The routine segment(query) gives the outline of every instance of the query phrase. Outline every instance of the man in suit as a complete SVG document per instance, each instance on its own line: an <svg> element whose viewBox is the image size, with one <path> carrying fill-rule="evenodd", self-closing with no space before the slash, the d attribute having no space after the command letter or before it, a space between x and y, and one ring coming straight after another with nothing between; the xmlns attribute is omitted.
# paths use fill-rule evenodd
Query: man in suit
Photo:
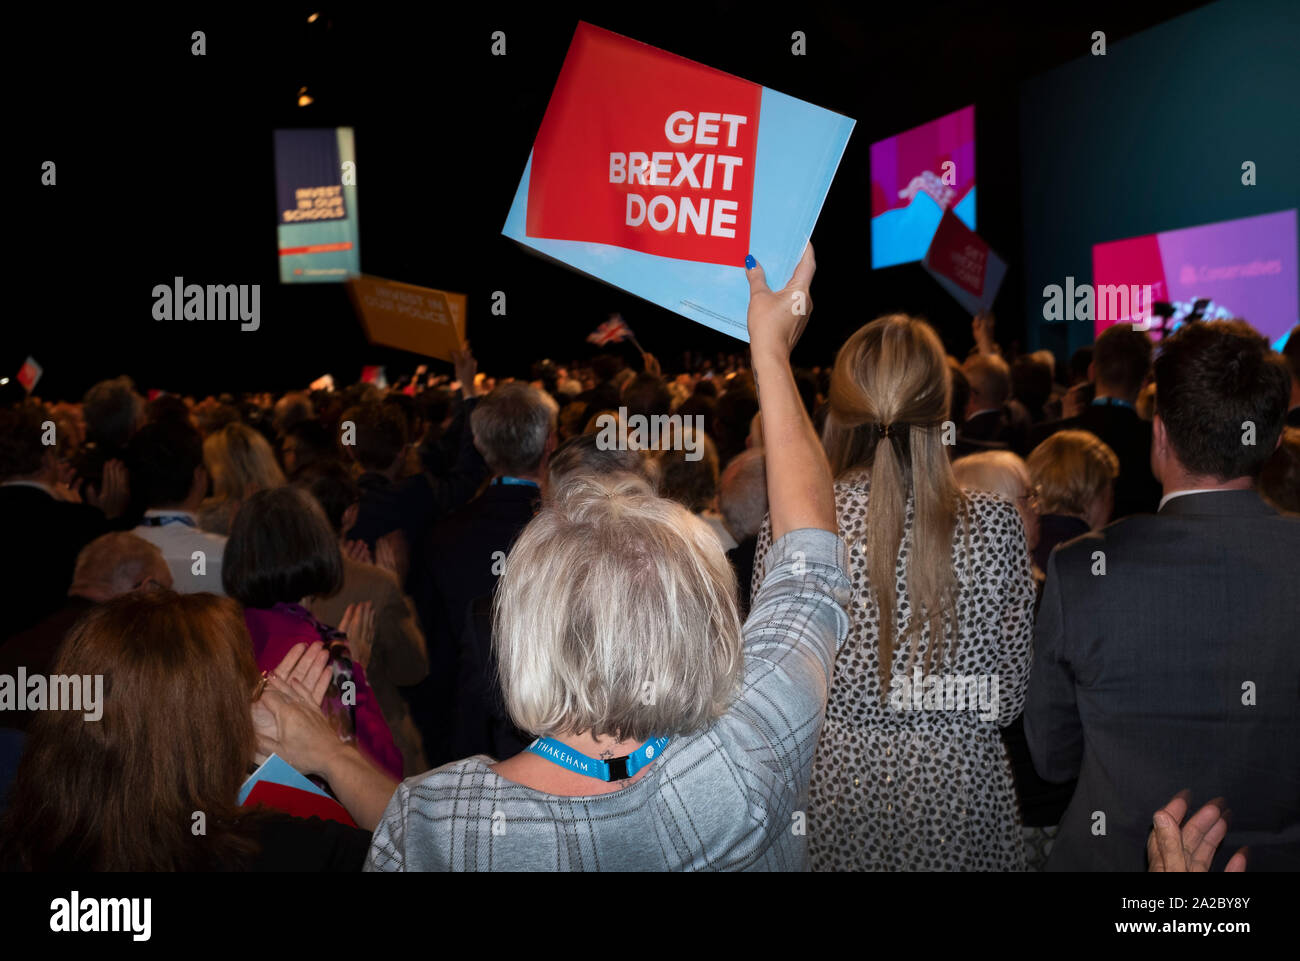
<svg viewBox="0 0 1300 961"><path fill-rule="evenodd" d="M1120 462L1120 473L1116 481L1112 520L1135 513L1150 513L1156 510L1162 492L1150 469L1152 425L1141 419L1136 412L1136 401L1150 370L1153 347L1147 332L1134 330L1130 324L1116 324L1104 330L1096 342L1089 367L1089 379L1095 387L1093 399L1081 414L1038 426L1031 435L1031 450L1056 431L1070 429L1085 430L1095 434L1114 451Z"/></svg>
<svg viewBox="0 0 1300 961"><path fill-rule="evenodd" d="M968 357L961 368L969 385L969 395L963 415L964 420L958 435L953 456L957 457L986 450L1011 450L1023 456L1026 452L1030 418L1024 407L1011 399L1012 385L1010 367L998 354L976 353Z"/></svg>
<svg viewBox="0 0 1300 961"><path fill-rule="evenodd" d="M1060 546L1051 557L1036 632L1034 662L1025 711L1026 734L1036 769L1047 781L1080 778L1047 864L1048 870L1144 870L1143 846L1154 812L1176 792L1189 789L1193 806L1223 796L1234 817L1217 865L1243 845L1250 846L1252 870L1300 870L1300 645L1296 644L1300 613L1300 519L1277 514L1254 490L1255 477L1279 443L1291 385L1284 363L1251 328L1240 322L1191 323L1164 341L1155 368L1158 404L1153 426L1152 466L1165 492L1157 515L1134 515Z"/></svg>
<svg viewBox="0 0 1300 961"><path fill-rule="evenodd" d="M86 544L110 528L103 509L70 500L72 493L58 485L58 459L54 424L39 404L28 402L0 409L0 522L6 535L3 566L0 570L5 593L5 615L0 638L23 631L64 605L78 553ZM116 513L120 513L125 500L123 487L117 497Z"/></svg>
<svg viewBox="0 0 1300 961"><path fill-rule="evenodd" d="M492 482L479 496L435 527L424 555L429 559L426 574L416 586L414 594L427 634L431 673L412 699L416 720L423 732L429 761L434 767L461 756L453 745L467 742L456 730L474 722L462 719L484 716L485 679L474 669L458 684L463 664L487 665L486 651L458 652L472 601L493 592L505 558L516 538L539 509L542 479L556 442L557 403L544 392L522 383L507 383L480 400L471 418L472 440L493 474Z"/></svg>

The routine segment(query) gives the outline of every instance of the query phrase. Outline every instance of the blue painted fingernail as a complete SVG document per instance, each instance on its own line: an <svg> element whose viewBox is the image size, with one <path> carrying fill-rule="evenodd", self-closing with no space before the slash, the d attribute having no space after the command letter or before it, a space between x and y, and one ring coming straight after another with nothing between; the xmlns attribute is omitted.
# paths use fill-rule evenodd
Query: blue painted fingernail
<svg viewBox="0 0 1300 961"><path fill-rule="evenodd" d="M745 261L745 265L746 269L752 269L758 264L752 254L747 254Z"/></svg>

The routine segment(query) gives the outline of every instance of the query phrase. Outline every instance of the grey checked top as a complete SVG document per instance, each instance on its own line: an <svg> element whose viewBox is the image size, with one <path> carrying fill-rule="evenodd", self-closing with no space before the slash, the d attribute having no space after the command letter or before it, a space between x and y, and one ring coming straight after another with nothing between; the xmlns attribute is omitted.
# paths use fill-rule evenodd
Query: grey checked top
<svg viewBox="0 0 1300 961"><path fill-rule="evenodd" d="M850 626L844 607L851 596L846 547L837 535L816 528L792 531L774 544L767 558L767 573L744 628L744 669L740 690L726 713L703 733L674 737L641 779L618 792L577 798L549 795L497 776L482 755L446 765L400 784L376 829L365 867L370 871L455 870L504 871L641 870L803 870L809 866L804 815L811 767L823 720L835 655Z"/></svg>

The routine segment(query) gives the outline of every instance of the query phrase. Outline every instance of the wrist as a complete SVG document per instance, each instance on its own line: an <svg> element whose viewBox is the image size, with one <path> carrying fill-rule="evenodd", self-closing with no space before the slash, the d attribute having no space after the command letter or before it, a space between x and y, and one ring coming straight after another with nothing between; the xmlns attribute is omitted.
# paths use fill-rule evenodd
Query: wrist
<svg viewBox="0 0 1300 961"><path fill-rule="evenodd" d="M778 368L789 369L789 350L782 345L763 343L751 343L751 363L754 368L764 368L769 369Z"/></svg>
<svg viewBox="0 0 1300 961"><path fill-rule="evenodd" d="M323 738L318 750L308 766L311 770L307 772L321 777L331 782L337 779L337 775L352 764L354 754L357 759L361 758L360 752L354 745L341 741L335 735L327 739Z"/></svg>

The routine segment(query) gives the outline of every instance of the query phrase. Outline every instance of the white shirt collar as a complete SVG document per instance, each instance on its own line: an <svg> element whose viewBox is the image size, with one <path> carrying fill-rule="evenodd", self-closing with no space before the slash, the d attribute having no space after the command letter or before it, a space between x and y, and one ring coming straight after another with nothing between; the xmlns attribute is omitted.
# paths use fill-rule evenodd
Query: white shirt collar
<svg viewBox="0 0 1300 961"><path fill-rule="evenodd" d="M1159 512L1171 500L1178 497L1187 495L1207 493L1214 493L1224 491L1226 488L1212 488L1208 489L1194 489L1174 491L1164 495L1161 500L1157 512Z"/></svg>
<svg viewBox="0 0 1300 961"><path fill-rule="evenodd" d="M143 516L148 517L156 517L160 516L173 517L175 516L184 517L197 521L197 515L191 512L182 509L172 508L164 509L150 509L146 510Z"/></svg>

